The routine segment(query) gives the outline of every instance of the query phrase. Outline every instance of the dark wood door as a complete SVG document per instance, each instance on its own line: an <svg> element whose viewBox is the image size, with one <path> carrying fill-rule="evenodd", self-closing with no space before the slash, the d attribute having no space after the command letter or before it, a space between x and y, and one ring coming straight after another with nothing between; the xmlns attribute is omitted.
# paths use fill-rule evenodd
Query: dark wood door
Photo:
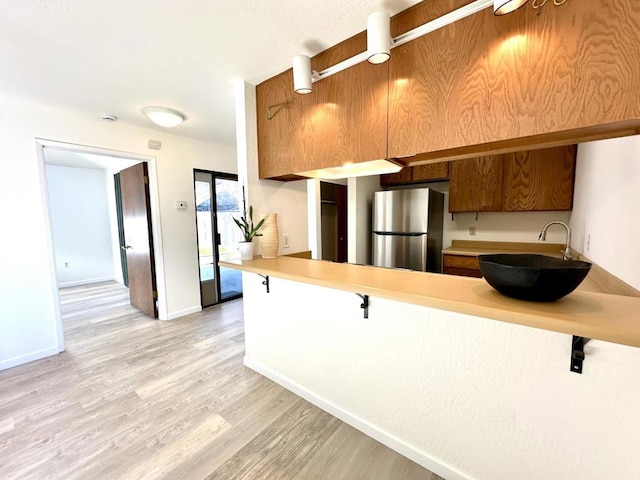
<svg viewBox="0 0 640 480"><path fill-rule="evenodd" d="M126 244L121 247L126 250L128 273L130 301L131 305L153 318L157 318L156 297L157 299L150 206L147 164L141 163L121 171L120 178L124 232Z"/></svg>

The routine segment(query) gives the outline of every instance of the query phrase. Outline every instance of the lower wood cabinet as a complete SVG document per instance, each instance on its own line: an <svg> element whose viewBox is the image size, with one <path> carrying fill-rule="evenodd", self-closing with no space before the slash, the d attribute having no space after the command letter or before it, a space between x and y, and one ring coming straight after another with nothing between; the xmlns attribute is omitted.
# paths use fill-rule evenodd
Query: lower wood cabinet
<svg viewBox="0 0 640 480"><path fill-rule="evenodd" d="M482 276L477 258L476 256L471 256L447 254L443 254L443 273L446 274L472 277L481 278Z"/></svg>

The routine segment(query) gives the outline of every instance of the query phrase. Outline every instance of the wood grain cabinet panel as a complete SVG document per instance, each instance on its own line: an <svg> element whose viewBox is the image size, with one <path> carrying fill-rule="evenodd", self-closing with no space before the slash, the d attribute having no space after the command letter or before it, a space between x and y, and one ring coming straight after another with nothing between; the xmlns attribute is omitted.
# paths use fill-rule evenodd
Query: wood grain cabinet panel
<svg viewBox="0 0 640 480"><path fill-rule="evenodd" d="M256 89L259 171L260 178L277 178L286 179L296 172L305 171L307 166L304 160L303 139L299 129L303 118L303 112L310 108L312 100L308 95L298 95L294 93L293 88L292 70L288 70L258 85ZM266 117L269 106L275 106L287 100L291 99L291 104L275 112L270 120Z"/></svg>
<svg viewBox="0 0 640 480"><path fill-rule="evenodd" d="M381 175L380 182L381 186L389 186L416 183L421 183L448 180L449 176L449 162L439 162L437 163L403 168L399 173L391 174Z"/></svg>
<svg viewBox="0 0 640 480"><path fill-rule="evenodd" d="M313 93L306 95L295 94L293 90L292 70L289 70L258 85L256 90L257 102L259 171L260 178L273 178L283 180L297 179L295 174L311 170L340 166L345 164L387 158L387 124L388 64L375 65L364 62L313 84ZM293 101L290 106L280 109L270 120L266 117L268 108L289 98Z"/></svg>
<svg viewBox="0 0 640 480"><path fill-rule="evenodd" d="M497 155L454 161L450 162L449 175L450 182L449 187L449 209L450 213L463 212L502 211L503 185L503 175L504 155Z"/></svg>
<svg viewBox="0 0 640 480"><path fill-rule="evenodd" d="M424 182L445 180L449 178L449 162L439 162L430 164L415 166L411 167L412 179L413 182Z"/></svg>
<svg viewBox="0 0 640 480"><path fill-rule="evenodd" d="M443 254L443 273L446 274L472 277L479 278L483 276L476 256L470 256L447 254Z"/></svg>
<svg viewBox="0 0 640 480"><path fill-rule="evenodd" d="M572 210L574 188L576 153L577 149L575 145L570 146L514 153L505 156L504 169L504 211L537 211Z"/></svg>
<svg viewBox="0 0 640 480"><path fill-rule="evenodd" d="M393 174L385 174L380 176L380 182L381 186L388 186L408 184L412 181L412 167L404 167L401 171Z"/></svg>
<svg viewBox="0 0 640 480"><path fill-rule="evenodd" d="M599 1L569 1L557 8L547 4L537 16L530 6L507 16L496 16L488 9L394 49L390 58L389 153L390 158L429 153L421 158L467 157L474 152L503 152L542 147L558 140L569 143L630 133L640 125L640 97L637 86L640 75L640 2L636 0L603 0ZM401 13L392 21L392 34L396 35L413 26L412 21L429 4L441 4L453 9L460 3L453 0L440 0L436 2L423 2L417 7Z"/></svg>

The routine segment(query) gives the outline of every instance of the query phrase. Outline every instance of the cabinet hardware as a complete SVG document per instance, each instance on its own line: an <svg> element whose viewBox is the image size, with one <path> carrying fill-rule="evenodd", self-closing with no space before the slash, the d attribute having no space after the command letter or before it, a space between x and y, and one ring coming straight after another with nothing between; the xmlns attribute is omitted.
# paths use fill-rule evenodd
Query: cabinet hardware
<svg viewBox="0 0 640 480"><path fill-rule="evenodd" d="M582 374L583 362L585 358L584 347L591 339L573 335L572 338L572 346L571 355L570 370L575 373Z"/></svg>
<svg viewBox="0 0 640 480"><path fill-rule="evenodd" d="M264 279L261 284L266 286L266 293L270 293L270 280L268 275L265 275L257 274Z"/></svg>
<svg viewBox="0 0 640 480"><path fill-rule="evenodd" d="M267 119L270 120L283 108L287 108L292 104L293 100L292 98L289 98L284 101L267 107Z"/></svg>
<svg viewBox="0 0 640 480"><path fill-rule="evenodd" d="M369 296L368 295L364 295L358 294L356 293L357 296L361 298L363 302L360 306L360 308L364 310L363 314L365 319L368 319L369 298Z"/></svg>

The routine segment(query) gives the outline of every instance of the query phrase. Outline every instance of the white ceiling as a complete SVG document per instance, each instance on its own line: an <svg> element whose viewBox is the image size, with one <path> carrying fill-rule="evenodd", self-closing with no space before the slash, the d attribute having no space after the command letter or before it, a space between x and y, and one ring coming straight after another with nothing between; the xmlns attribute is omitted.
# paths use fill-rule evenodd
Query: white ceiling
<svg viewBox="0 0 640 480"><path fill-rule="evenodd" d="M119 117L121 122L162 130L150 122L140 111L145 106L156 105L174 108L186 114L189 119L171 132L208 141L234 144L235 140L234 81L240 79L256 84L290 67L291 57L301 53L313 55L366 29L366 16L381 7L395 15L419 0L184 0L19 0L0 0L0 94L16 97L100 116L107 112Z"/></svg>

